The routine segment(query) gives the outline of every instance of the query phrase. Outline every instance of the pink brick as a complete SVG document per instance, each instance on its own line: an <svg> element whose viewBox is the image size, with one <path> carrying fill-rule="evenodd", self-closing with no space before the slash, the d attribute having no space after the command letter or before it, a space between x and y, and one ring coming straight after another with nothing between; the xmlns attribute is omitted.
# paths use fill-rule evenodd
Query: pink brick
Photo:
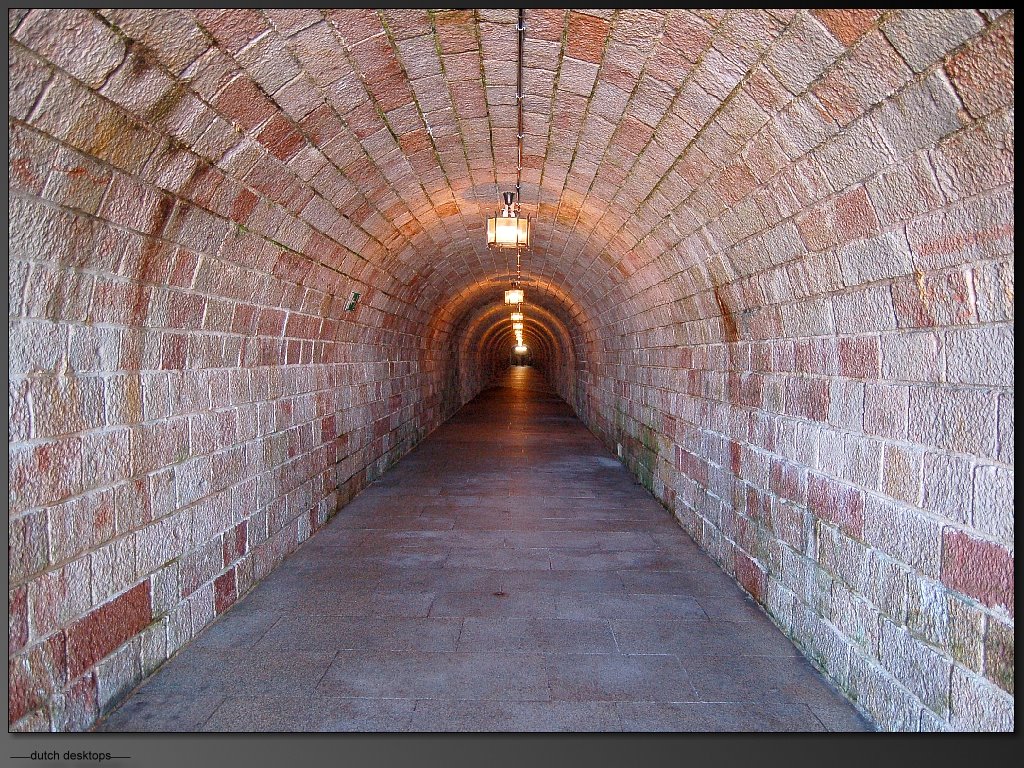
<svg viewBox="0 0 1024 768"><path fill-rule="evenodd" d="M877 379L879 375L879 346L877 337L839 338L838 346L839 373L843 376L861 379Z"/></svg>
<svg viewBox="0 0 1024 768"><path fill-rule="evenodd" d="M609 25L606 20L575 11L570 11L568 17L568 26L566 54L574 58L594 63L600 63L603 55L605 40L609 30Z"/></svg>
<svg viewBox="0 0 1024 768"><path fill-rule="evenodd" d="M829 386L826 380L813 378L791 377L787 380L786 397L786 409L788 413L805 418L824 422L828 416L830 397Z"/></svg>
<svg viewBox="0 0 1024 768"><path fill-rule="evenodd" d="M26 644L28 640L28 616L27 589L24 585L11 590L9 594L9 653L14 654L21 650Z"/></svg>
<svg viewBox="0 0 1024 768"><path fill-rule="evenodd" d="M217 99L216 106L225 116L235 121L245 129L251 129L261 124L273 114L273 107L255 83L244 75L240 75L223 90Z"/></svg>
<svg viewBox="0 0 1024 768"><path fill-rule="evenodd" d="M234 603L237 598L237 593L235 575L235 570L231 569L222 575L216 578L214 582L215 592L215 612L219 614L225 611Z"/></svg>
<svg viewBox="0 0 1024 768"><path fill-rule="evenodd" d="M1002 546L976 538L963 531L947 527L943 532L943 545L941 578L944 584L991 607L997 607L1006 610L1012 618L1014 613L1014 569L1012 553Z"/></svg>
<svg viewBox="0 0 1024 768"><path fill-rule="evenodd" d="M737 549L735 553L735 569L737 581L759 602L764 602L766 577L764 572L759 565L743 552Z"/></svg>
<svg viewBox="0 0 1024 768"><path fill-rule="evenodd" d="M67 630L69 670L72 677L76 677L107 656L121 645L143 630L150 622L152 615L150 589L150 581L144 581L118 597L94 610Z"/></svg>
<svg viewBox="0 0 1024 768"><path fill-rule="evenodd" d="M232 529L228 531L224 535L223 548L223 566L226 567L234 563L246 553L247 549L247 521L243 520Z"/></svg>
<svg viewBox="0 0 1024 768"><path fill-rule="evenodd" d="M845 45L850 46L862 35L876 24L881 12L875 9L816 9L814 14L825 26L833 36Z"/></svg>
<svg viewBox="0 0 1024 768"><path fill-rule="evenodd" d="M1013 104L1014 82L1014 25L1011 17L989 27L985 34L974 39L962 50L952 56L946 63L946 70L969 112L976 117L986 115L1000 107Z"/></svg>
<svg viewBox="0 0 1024 768"><path fill-rule="evenodd" d="M816 516L839 527L848 535L857 539L863 539L864 527L864 515L863 492L837 482L825 477L811 473L808 477L807 495L808 499L808 507Z"/></svg>

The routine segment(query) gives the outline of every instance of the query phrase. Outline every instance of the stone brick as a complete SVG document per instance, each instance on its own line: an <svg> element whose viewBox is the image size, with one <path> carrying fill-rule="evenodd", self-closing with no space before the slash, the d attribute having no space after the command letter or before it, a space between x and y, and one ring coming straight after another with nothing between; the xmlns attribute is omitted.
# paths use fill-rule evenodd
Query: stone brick
<svg viewBox="0 0 1024 768"><path fill-rule="evenodd" d="M827 420L830 397L828 381L820 379L791 377L787 380L786 399L786 408L787 412L800 417L820 421Z"/></svg>
<svg viewBox="0 0 1024 768"><path fill-rule="evenodd" d="M984 671L986 677L1012 696L1014 692L1014 634L1013 627L990 617L986 622Z"/></svg>
<svg viewBox="0 0 1024 768"><path fill-rule="evenodd" d="M223 545L223 566L227 567L233 564L243 556L247 550L247 520L242 520L235 527L224 534Z"/></svg>
<svg viewBox="0 0 1024 768"><path fill-rule="evenodd" d="M105 713L110 711L118 703L141 681L142 675L141 656L140 652L141 640L136 639L123 646L97 665L95 670L97 703L100 710Z"/></svg>
<svg viewBox="0 0 1024 768"><path fill-rule="evenodd" d="M943 535L942 582L948 586L991 607L1001 608L1013 616L1013 555L1000 545L979 539L957 529L947 528Z"/></svg>
<svg viewBox="0 0 1024 768"><path fill-rule="evenodd" d="M878 337L859 337L857 338L842 338L838 340L837 349L840 375L853 378L870 379L877 379L879 374L879 342Z"/></svg>
<svg viewBox="0 0 1024 768"><path fill-rule="evenodd" d="M961 201L942 210L918 218L908 224L907 233L915 263L922 270L937 269L990 257L998 257L1012 252L1013 213L1012 200L1004 191L995 192Z"/></svg>
<svg viewBox="0 0 1024 768"><path fill-rule="evenodd" d="M72 676L76 676L106 657L146 627L151 621L152 613L149 581L144 581L113 600L95 609L68 629L68 667Z"/></svg>
<svg viewBox="0 0 1024 768"><path fill-rule="evenodd" d="M838 526L848 535L857 539L863 539L864 529L864 497L863 492L813 473L808 474L808 509L822 520Z"/></svg>
<svg viewBox="0 0 1024 768"><path fill-rule="evenodd" d="M770 51L765 62L779 80L794 94L802 92L811 82L843 52L843 46L827 33L818 20L809 14L801 13L792 23L787 31Z"/></svg>
<svg viewBox="0 0 1024 768"><path fill-rule="evenodd" d="M864 420L864 396L865 384L858 382L833 380L830 389L831 393L830 400L828 423L834 426L855 431L861 431Z"/></svg>
<svg viewBox="0 0 1024 768"><path fill-rule="evenodd" d="M864 503L864 527L863 540L894 559L911 566L919 573L934 577L939 575L943 537L941 524L927 515L914 508L890 503L868 494Z"/></svg>
<svg viewBox="0 0 1024 768"><path fill-rule="evenodd" d="M964 104L973 117L981 117L1005 105L1013 105L1013 76L1014 66L1013 43L1013 20L1010 18L988 28L985 33L971 40L965 48L951 56L946 63L946 69Z"/></svg>
<svg viewBox="0 0 1024 768"><path fill-rule="evenodd" d="M871 653L879 646L879 611L871 602L845 586L842 582L835 582L832 589L833 620L840 636L849 640L852 646ZM841 658L844 654L841 650L838 654Z"/></svg>
<svg viewBox="0 0 1024 768"><path fill-rule="evenodd" d="M974 308L966 274L962 272L952 272L947 274L926 276L918 272L913 278L903 278L892 283L893 302L900 327L915 328L956 325L960 325L973 321Z"/></svg>
<svg viewBox="0 0 1024 768"><path fill-rule="evenodd" d="M846 292L832 297L832 303L835 313L835 331L844 334L852 334L896 329L896 322L891 291L888 285L876 285L861 290Z"/></svg>
<svg viewBox="0 0 1024 768"><path fill-rule="evenodd" d="M104 491L71 499L62 504L48 508L46 515L50 532L49 555L51 561L57 563L70 559L96 546L112 536L115 528L114 511L114 498L110 492Z"/></svg>
<svg viewBox="0 0 1024 768"><path fill-rule="evenodd" d="M947 53L979 31L985 25L976 11L965 9L949 9L936 13L915 9L901 9L881 25L886 35L915 72L922 72L931 64L942 59Z"/></svg>
<svg viewBox="0 0 1024 768"><path fill-rule="evenodd" d="M71 683L55 700L51 708L51 714L54 730L63 731L87 731L98 716L97 697L97 682L95 674L90 672Z"/></svg>
<svg viewBox="0 0 1024 768"><path fill-rule="evenodd" d="M29 630L28 625L28 613L27 590L26 586L20 586L9 591L9 654L14 654L21 650L27 643Z"/></svg>
<svg viewBox="0 0 1024 768"><path fill-rule="evenodd" d="M909 249L903 237L894 233L887 233L877 237L852 242L838 249L839 260L843 270L843 276L847 285L852 287L882 279L909 274L913 269Z"/></svg>
<svg viewBox="0 0 1024 768"><path fill-rule="evenodd" d="M863 429L865 433L893 439L905 439L908 431L909 387L904 386L894 386L886 384L869 384L864 386L863 403Z"/></svg>
<svg viewBox="0 0 1024 768"><path fill-rule="evenodd" d="M939 337L932 333L905 333L887 334L880 337L881 361L881 378L891 381L938 382L941 378L941 346Z"/></svg>
<svg viewBox="0 0 1024 768"><path fill-rule="evenodd" d="M951 682L950 709L949 721L955 730L970 731L1012 731L1014 727L1014 714L1013 699L988 682L959 668L954 665Z"/></svg>
<svg viewBox="0 0 1024 768"><path fill-rule="evenodd" d="M1000 114L965 128L940 144L930 155L941 189L950 200L962 199L989 190L997 189L1013 182L1013 128L1012 117L1008 114Z"/></svg>
<svg viewBox="0 0 1024 768"><path fill-rule="evenodd" d="M946 380L953 384L968 384L994 386L1013 386L1014 335L1012 326L1001 325L948 331L945 338Z"/></svg>
<svg viewBox="0 0 1024 768"><path fill-rule="evenodd" d="M18 28L16 36L21 43L36 51L91 87L96 87L102 84L109 73L120 64L125 55L125 44L117 35L90 12L76 9L60 10L33 10Z"/></svg>
<svg viewBox="0 0 1024 768"><path fill-rule="evenodd" d="M998 410L998 432L997 459L1006 464L1012 466L1014 462L1014 421L1013 392L1000 394Z"/></svg>
<svg viewBox="0 0 1024 768"><path fill-rule="evenodd" d="M847 46L851 45L863 34L874 26L880 14L876 9L817 9L812 12L838 41Z"/></svg>
<svg viewBox="0 0 1024 768"><path fill-rule="evenodd" d="M823 431L819 441L819 468L824 472L849 483L874 491L879 490L882 443L871 438L834 431Z"/></svg>
<svg viewBox="0 0 1024 768"><path fill-rule="evenodd" d="M955 522L968 526L972 520L972 476L973 468L971 462L964 458L944 453L925 452L923 459L923 485L924 489L923 508L934 511Z"/></svg>
<svg viewBox="0 0 1024 768"><path fill-rule="evenodd" d="M166 618L154 622L140 634L141 658L142 674L147 677L168 659L167 646Z"/></svg>
<svg viewBox="0 0 1024 768"><path fill-rule="evenodd" d="M949 711L949 684L952 665L950 661L918 641L904 628L882 618L881 623L881 640L879 644L881 659L884 666L928 707L941 716L946 716Z"/></svg>
<svg viewBox="0 0 1024 768"><path fill-rule="evenodd" d="M921 444L981 457L995 457L996 404L994 396L983 391L945 387L912 387L910 394L910 439Z"/></svg>
<svg viewBox="0 0 1024 768"><path fill-rule="evenodd" d="M887 495L899 501L917 506L921 503L923 492L922 470L923 458L922 453L897 444L885 443L882 456L882 491Z"/></svg>
<svg viewBox="0 0 1024 768"><path fill-rule="evenodd" d="M45 568L50 561L48 550L48 529L45 511L37 510L11 519L9 525L9 579L12 584L22 583Z"/></svg>
<svg viewBox="0 0 1024 768"><path fill-rule="evenodd" d="M574 11L568 13L566 55L576 59L593 63L600 63L603 54L605 41L609 28L609 23L605 20L587 14Z"/></svg>
<svg viewBox="0 0 1024 768"><path fill-rule="evenodd" d="M908 586L910 570L897 562L877 552L871 552L869 556L869 577L867 581L866 595L879 609L881 613L891 618L898 624L905 624L908 604Z"/></svg>
<svg viewBox="0 0 1024 768"><path fill-rule="evenodd" d="M869 117L875 130L880 133L897 158L902 158L929 146L960 128L963 122L959 102L950 84L938 71L919 82L913 83L884 103Z"/></svg>
<svg viewBox="0 0 1024 768"><path fill-rule="evenodd" d="M56 634L11 657L9 661L9 723L13 723L33 711L46 706L50 697L62 691L68 680L68 669L66 637L62 634Z"/></svg>
<svg viewBox="0 0 1024 768"><path fill-rule="evenodd" d="M9 82L10 86L8 107L10 116L17 119L26 120L50 79L52 72L49 66L27 54L25 49L13 43L9 48Z"/></svg>
<svg viewBox="0 0 1024 768"><path fill-rule="evenodd" d="M214 579L214 612L219 614L222 613L232 606L238 597L237 589L235 583L235 571L232 569Z"/></svg>
<svg viewBox="0 0 1024 768"><path fill-rule="evenodd" d="M28 583L29 621L30 636L33 640L47 635L66 626L69 622L83 615L90 608L90 565L87 557L82 557L57 569L43 573Z"/></svg>
<svg viewBox="0 0 1024 768"><path fill-rule="evenodd" d="M92 603L98 604L123 591L137 582L139 575L137 565L135 536L128 536L113 540L91 553Z"/></svg>
<svg viewBox="0 0 1024 768"><path fill-rule="evenodd" d="M865 184L881 224L885 226L907 221L919 214L938 209L944 205L945 201L931 166L922 151L912 155L901 163L868 180Z"/></svg>
<svg viewBox="0 0 1024 768"><path fill-rule="evenodd" d="M875 662L870 661L858 655L852 655L850 662L850 691L853 698L872 715L883 729L894 731L913 731L917 726L921 705L916 697L912 695L889 674Z"/></svg>
<svg viewBox="0 0 1024 768"><path fill-rule="evenodd" d="M909 577L907 625L913 634L940 648L956 661L970 669L981 670L983 647L984 615L977 609L945 588L940 582Z"/></svg>
<svg viewBox="0 0 1024 768"><path fill-rule="evenodd" d="M859 593L863 591L869 575L869 550L859 542L847 536L841 531L829 525L820 524L816 526L817 544L817 562L830 573L834 578L843 582Z"/></svg>
<svg viewBox="0 0 1024 768"><path fill-rule="evenodd" d="M1013 319L1013 276L1014 270L1012 261L997 261L977 265L973 271L973 286L976 299L978 319L982 322L992 322Z"/></svg>
<svg viewBox="0 0 1024 768"><path fill-rule="evenodd" d="M994 466L977 466L974 475L974 508L973 527L980 532L1009 545L1013 542L1014 524L1014 497L1013 470Z"/></svg>
<svg viewBox="0 0 1024 768"><path fill-rule="evenodd" d="M878 232L878 220L866 191L863 187L858 187L820 206L809 213L797 218L797 224L802 239L810 250L820 250L862 239Z"/></svg>

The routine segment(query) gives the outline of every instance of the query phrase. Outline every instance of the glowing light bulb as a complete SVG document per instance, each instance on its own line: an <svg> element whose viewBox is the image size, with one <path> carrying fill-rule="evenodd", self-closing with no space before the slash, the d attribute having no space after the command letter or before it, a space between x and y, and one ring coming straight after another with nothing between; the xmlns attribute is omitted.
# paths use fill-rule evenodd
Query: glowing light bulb
<svg viewBox="0 0 1024 768"><path fill-rule="evenodd" d="M529 348L522 344L517 344L514 348L514 352L517 354L526 354Z"/></svg>
<svg viewBox="0 0 1024 768"><path fill-rule="evenodd" d="M504 292L505 300L505 304L522 304L525 298L523 289L515 288Z"/></svg>
<svg viewBox="0 0 1024 768"><path fill-rule="evenodd" d="M524 316L522 312L512 312L511 315L511 319L514 323L517 322L521 322L524 320Z"/></svg>

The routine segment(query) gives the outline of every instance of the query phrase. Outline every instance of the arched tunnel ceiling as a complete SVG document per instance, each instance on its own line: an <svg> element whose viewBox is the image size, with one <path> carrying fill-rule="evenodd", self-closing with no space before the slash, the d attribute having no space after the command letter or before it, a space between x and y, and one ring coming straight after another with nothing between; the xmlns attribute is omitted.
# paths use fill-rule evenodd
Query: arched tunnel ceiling
<svg viewBox="0 0 1024 768"><path fill-rule="evenodd" d="M459 324L458 314L498 297L514 268L510 254L484 246L484 220L516 178L516 10L115 9L98 11L33 11L13 32L14 39L96 91L85 100L63 82L48 86L32 113L35 126L189 201L171 216L172 203L126 180L109 199L133 199L139 210L123 217L143 232L168 237L169 222L201 233L192 239L310 289L343 296L352 287L376 310L435 327ZM523 273L541 289L527 295L547 307L566 302L582 336L608 340L677 323L678 342L707 341L708 331L689 321L713 320L728 337L727 317L747 311L750 329L772 321L758 306L778 301L770 271L801 254L830 246L817 231L841 214L855 217L868 201L852 183L963 124L952 86L917 47L914 16L867 10L530 10L526 10L523 211L534 216L534 247L524 260ZM815 277L793 266L793 296L817 292ZM950 44L975 32L961 19ZM282 245L301 255L266 253ZM226 218L241 228L233 243ZM900 100L893 110L878 107L889 98Z"/></svg>
<svg viewBox="0 0 1024 768"><path fill-rule="evenodd" d="M108 24L107 36L90 34L92 64L43 23L25 22L15 37L49 56L146 123L166 131L199 157L173 160L150 160L159 186L181 193L203 184L204 163L282 205L315 231L302 250L321 264L431 313L455 296L487 286L497 296L513 265L507 253L486 250L483 218L498 206L499 192L513 187L516 174L516 12L512 10L119 10L65 17L66 27ZM864 33L881 41L876 14L764 10L531 10L526 11L523 210L535 218L534 250L524 259L524 270L589 315L610 314L602 323L614 322L620 302L667 278L686 281L687 268L700 270L721 234L724 205L738 201L800 148L782 142L795 131L769 131L750 141L769 122L806 124L796 134L835 131L836 112L825 99L803 97L812 81ZM292 244L294 226L268 218L256 199L241 193L231 216Z"/></svg>

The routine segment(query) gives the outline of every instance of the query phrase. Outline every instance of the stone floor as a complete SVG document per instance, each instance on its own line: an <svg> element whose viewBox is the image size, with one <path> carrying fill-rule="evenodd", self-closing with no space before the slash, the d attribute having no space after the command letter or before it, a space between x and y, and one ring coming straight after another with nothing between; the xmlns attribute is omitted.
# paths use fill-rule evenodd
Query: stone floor
<svg viewBox="0 0 1024 768"><path fill-rule="evenodd" d="M786 638L603 447L531 368L515 367L501 386L486 390L339 513L333 521L146 682L98 727L109 731L790 731L869 730L871 726L819 675Z"/></svg>

